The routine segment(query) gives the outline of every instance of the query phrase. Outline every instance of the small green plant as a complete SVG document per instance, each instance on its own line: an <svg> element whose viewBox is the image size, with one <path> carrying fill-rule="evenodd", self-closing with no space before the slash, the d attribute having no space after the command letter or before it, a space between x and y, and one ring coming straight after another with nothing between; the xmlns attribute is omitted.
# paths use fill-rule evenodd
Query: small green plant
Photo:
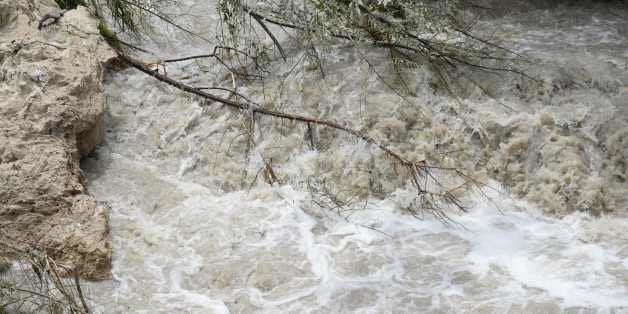
<svg viewBox="0 0 628 314"><path fill-rule="evenodd" d="M168 23L172 24L176 27L180 26L170 21L167 13L160 11L159 6L151 1L145 0L84 0L88 2L88 7L94 15L102 21L107 23L111 29L116 31L116 33L120 32L137 37L143 35L147 35L152 29L148 17L155 17Z"/></svg>
<svg viewBox="0 0 628 314"><path fill-rule="evenodd" d="M120 45L119 40L115 33L110 29L108 27L103 21L100 21L98 25L98 29L100 34L108 41L110 45L116 48L121 49Z"/></svg>

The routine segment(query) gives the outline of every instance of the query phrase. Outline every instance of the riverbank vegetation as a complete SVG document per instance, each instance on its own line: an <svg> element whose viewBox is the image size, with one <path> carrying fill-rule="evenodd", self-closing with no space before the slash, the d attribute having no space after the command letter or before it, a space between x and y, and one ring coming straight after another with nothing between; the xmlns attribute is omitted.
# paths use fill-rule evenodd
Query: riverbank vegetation
<svg viewBox="0 0 628 314"><path fill-rule="evenodd" d="M4 252L12 252L13 258L19 261L12 265L7 261L0 259L0 313L89 313L90 309L86 297L81 286L78 273L67 266L58 264L55 260L44 252L34 249L28 252L1 242L0 247Z"/></svg>

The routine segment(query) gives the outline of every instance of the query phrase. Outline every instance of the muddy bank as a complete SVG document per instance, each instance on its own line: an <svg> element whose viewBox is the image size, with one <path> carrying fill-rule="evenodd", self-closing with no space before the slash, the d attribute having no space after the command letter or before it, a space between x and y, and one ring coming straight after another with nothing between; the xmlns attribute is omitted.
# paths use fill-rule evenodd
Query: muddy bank
<svg viewBox="0 0 628 314"><path fill-rule="evenodd" d="M79 165L80 158L90 153L102 139L104 100L102 93L103 66L115 56L98 34L97 23L84 8L68 11L57 24L38 30L39 20L44 14L58 10L53 1L1 0L0 5L0 243L19 248L36 247L47 251L61 263L73 267L79 267L81 274L88 278L105 278L109 276L111 251L108 235L108 221L106 209L99 207L93 197L86 194L83 175ZM9 255L4 245L0 247L0 255Z"/></svg>

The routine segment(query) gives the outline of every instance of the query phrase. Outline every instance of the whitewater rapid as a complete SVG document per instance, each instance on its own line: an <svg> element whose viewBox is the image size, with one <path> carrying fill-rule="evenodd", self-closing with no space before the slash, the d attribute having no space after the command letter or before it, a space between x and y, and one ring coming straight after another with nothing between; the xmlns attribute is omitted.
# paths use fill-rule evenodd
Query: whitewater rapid
<svg viewBox="0 0 628 314"><path fill-rule="evenodd" d="M198 185L159 175L159 170L112 153L107 172L98 179L107 185L94 187L94 194L115 185L116 197L108 200L112 205L112 233L114 237L114 280L96 289L114 290L103 295L102 312L209 312L223 313L272 312L317 313L350 312L373 313L460 312L464 311L505 312L514 308L545 313L582 308L607 309L628 306L628 241L625 237L628 220L591 218L583 214L575 214L560 220L545 217L527 205L495 195L495 203L475 206L469 213L454 218L465 227L448 227L429 217L422 222L397 212L390 200L381 201L352 216L351 222L324 216L307 202L308 194L286 186L218 194ZM159 208L134 203L138 190L143 190L145 199L158 204L163 199L180 199L176 204ZM133 178L121 180L121 176Z"/></svg>
<svg viewBox="0 0 628 314"><path fill-rule="evenodd" d="M180 93L130 69L111 75L107 88L107 129L104 143L95 157L86 159L82 165L89 179L88 191L109 208L113 248L113 280L88 285L97 313L253 313L597 313L628 313L628 220L622 213L597 217L582 212L571 213L560 219L545 215L546 209L517 199L498 182L492 180L483 195L468 196L469 213L450 212L456 224L446 225L428 214L419 220L402 212L414 193L402 184L384 184L385 197L370 197L367 202L358 202L350 215L340 215L317 207L304 183L311 176L327 172L354 187L369 181L356 169L373 164L373 149L342 136L321 134L320 141L329 145L324 150L309 149L298 126L266 122L264 134L247 157L242 132L242 114L204 106L199 100ZM302 99L317 114L343 115L349 121L373 121L383 136L404 137L416 152L434 143L436 136L455 136L463 118L446 116L453 100L446 97L419 96L434 112L428 115L401 104L393 92L375 80L361 79L358 62L349 52L338 54L324 86L302 73L290 78L282 95L284 86L270 79L268 90L279 91L277 99ZM539 11L519 19L501 21L503 35L520 42L519 50L541 51L539 58L559 58L567 48L582 62L594 51L588 71L599 61L621 73L628 59L624 34L615 30L628 27L618 18L609 23L594 17L577 26L550 22L553 18L578 16L577 8L563 8L557 11ZM525 110L526 104L507 103L523 112L516 116L501 104L469 97L464 101L486 109L489 115L476 115L508 124L516 118L546 121ZM270 158L286 180L272 185L252 179ZM399 121L432 127L432 133L413 131L396 133ZM549 106L554 117L567 119L586 106L576 101L576 111ZM609 72L600 81L606 82L595 100L602 107L603 93L616 93ZM419 94L431 95L426 78L419 73L413 82ZM367 84L373 100L357 108L354 104L362 97L361 84ZM516 93L493 82L496 93ZM218 70L208 66L204 76L218 76ZM452 135L433 125L441 119ZM376 162L377 170L385 174L389 166ZM471 145L462 139L450 145ZM204 7L200 3L190 2L192 8ZM300 107L286 103L287 111ZM210 14L202 20L211 25ZM241 86L246 93L254 88ZM609 60L598 61L601 54Z"/></svg>

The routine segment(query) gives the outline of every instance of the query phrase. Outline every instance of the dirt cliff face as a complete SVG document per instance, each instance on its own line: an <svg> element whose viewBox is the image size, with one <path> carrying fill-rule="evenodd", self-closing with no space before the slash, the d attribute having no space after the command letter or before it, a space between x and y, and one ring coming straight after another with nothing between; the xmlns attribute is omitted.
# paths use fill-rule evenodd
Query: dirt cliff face
<svg viewBox="0 0 628 314"><path fill-rule="evenodd" d="M100 37L97 28L97 21L82 7L67 12L57 23L38 30L39 20L44 14L59 10L52 1L0 0L0 243L27 250L34 247L45 250L60 262L71 267L77 267L84 277L95 279L109 277L111 249L108 237L108 224L107 211L85 192L83 175L79 166L80 158L93 150L102 138L103 105L102 84L104 65L114 57L114 53ZM0 248L0 255L11 255L3 244Z"/></svg>

